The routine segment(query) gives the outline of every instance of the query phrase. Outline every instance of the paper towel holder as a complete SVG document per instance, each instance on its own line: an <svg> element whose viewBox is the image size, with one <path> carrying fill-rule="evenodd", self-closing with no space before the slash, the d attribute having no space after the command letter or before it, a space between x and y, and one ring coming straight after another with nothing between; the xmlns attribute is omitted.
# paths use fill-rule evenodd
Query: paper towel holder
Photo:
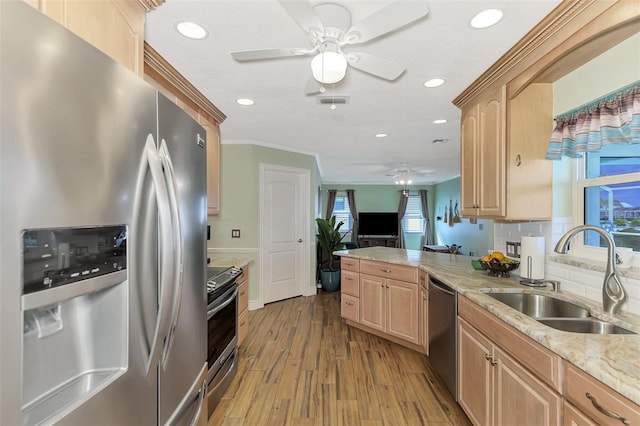
<svg viewBox="0 0 640 426"><path fill-rule="evenodd" d="M531 278L532 264L532 257L527 255L526 263L527 273L528 277L520 280L520 284L526 285L532 287L545 287L547 281L540 279L535 279Z"/></svg>

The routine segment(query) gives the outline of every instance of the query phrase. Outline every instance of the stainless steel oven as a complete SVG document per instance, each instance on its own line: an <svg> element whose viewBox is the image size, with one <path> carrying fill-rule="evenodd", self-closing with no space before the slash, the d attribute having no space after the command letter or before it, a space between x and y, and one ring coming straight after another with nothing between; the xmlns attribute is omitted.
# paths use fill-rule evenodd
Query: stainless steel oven
<svg viewBox="0 0 640 426"><path fill-rule="evenodd" d="M236 280L243 270L239 268L214 268L208 268L207 294L208 298L207 318L208 332L207 342L208 346L207 358L208 366L208 404L209 416L211 415L231 382L235 376L237 369L237 323L238 311L237 298L238 292Z"/></svg>

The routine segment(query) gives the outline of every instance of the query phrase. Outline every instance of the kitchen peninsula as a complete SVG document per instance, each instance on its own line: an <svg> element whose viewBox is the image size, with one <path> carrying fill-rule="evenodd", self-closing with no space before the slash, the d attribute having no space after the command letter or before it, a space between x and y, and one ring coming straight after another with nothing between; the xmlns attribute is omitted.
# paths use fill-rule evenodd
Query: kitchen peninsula
<svg viewBox="0 0 640 426"><path fill-rule="evenodd" d="M553 292L549 289L533 289L519 284L518 277L504 278L491 277L486 272L473 270L469 256L379 247L335 251L350 266L343 273L342 300L344 318L346 309L347 324L367 330L367 326L361 327L362 313L371 308L363 305L368 299L363 299L363 282L371 279L372 265L378 265L378 271L391 273L397 268L403 268L403 278L388 277L387 282L403 282L415 285L417 298L427 276L437 279L454 289L458 295L459 314L458 323L466 323L467 317L480 318L482 326L466 327L480 330L481 338L497 336L490 346L495 348L494 355L484 352L489 370L504 358L515 362L518 369L553 399L545 408L549 408L551 423L558 423L564 414L565 420L577 412L578 417L585 413L601 422L611 418L602 418L602 411L593 413L594 408L599 404L632 420L631 425L640 420L640 338L640 316L624 313L617 315L605 314L598 302L563 291ZM588 308L592 316L605 320L637 333L603 335L565 332L547 326L488 296L488 292L545 294ZM417 322L424 323L426 304L418 302ZM516 346L530 347L539 354L530 357ZM473 421L475 413L470 413L460 395L460 403ZM598 400L591 400L596 394L592 387L601 389ZM608 394L614 397L605 404L602 399ZM503 340L500 335L512 335L511 340ZM477 423L485 423L481 415ZM461 375L462 384L468 375ZM464 359L458 351L458 360ZM503 408L495 407L496 413ZM416 279L411 274L413 268Z"/></svg>

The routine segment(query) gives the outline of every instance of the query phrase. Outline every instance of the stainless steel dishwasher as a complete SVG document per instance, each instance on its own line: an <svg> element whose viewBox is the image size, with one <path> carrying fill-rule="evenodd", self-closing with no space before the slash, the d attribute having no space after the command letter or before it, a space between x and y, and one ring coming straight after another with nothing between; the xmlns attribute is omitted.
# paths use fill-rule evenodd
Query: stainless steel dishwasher
<svg viewBox="0 0 640 426"><path fill-rule="evenodd" d="M428 311L429 349L429 361L457 402L457 299L455 290L436 279L429 277Z"/></svg>

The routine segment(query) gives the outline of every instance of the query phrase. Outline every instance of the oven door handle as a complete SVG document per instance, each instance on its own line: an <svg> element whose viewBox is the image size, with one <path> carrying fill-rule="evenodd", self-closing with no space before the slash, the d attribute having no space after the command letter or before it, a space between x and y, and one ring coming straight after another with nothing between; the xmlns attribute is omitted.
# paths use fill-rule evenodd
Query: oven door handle
<svg viewBox="0 0 640 426"><path fill-rule="evenodd" d="M238 292L238 287L234 283L234 287L224 293L223 297L226 299L207 311L207 319L208 320L221 310L231 303L236 297Z"/></svg>

